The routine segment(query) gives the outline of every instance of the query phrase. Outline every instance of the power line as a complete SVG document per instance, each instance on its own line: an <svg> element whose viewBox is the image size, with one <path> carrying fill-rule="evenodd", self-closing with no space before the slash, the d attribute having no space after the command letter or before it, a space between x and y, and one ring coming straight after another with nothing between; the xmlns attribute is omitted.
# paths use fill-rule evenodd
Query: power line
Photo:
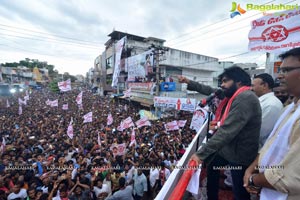
<svg viewBox="0 0 300 200"><path fill-rule="evenodd" d="M10 28L22 30L29 32L40 33L38 34L48 35L52 36L66 39L71 40L87 43L93 44L97 43L96 44L99 42L84 40L83 40L75 38L68 37L56 34L52 34L44 32L41 32L29 29L16 27L4 24L0 24L0 26L8 27ZM100 44L104 44L103 42L98 43Z"/></svg>
<svg viewBox="0 0 300 200"><path fill-rule="evenodd" d="M99 49L99 47L94 46L96 47L94 47L81 44L71 43L70 43L59 41L53 40L51 41L43 40L47 38L42 39L38 38L33 38L21 36L16 35L4 34L2 33L3 36L12 37L20 38L30 40L34 40L44 42L54 42L62 44L70 45L71 46L75 46L83 48L95 49Z"/></svg>

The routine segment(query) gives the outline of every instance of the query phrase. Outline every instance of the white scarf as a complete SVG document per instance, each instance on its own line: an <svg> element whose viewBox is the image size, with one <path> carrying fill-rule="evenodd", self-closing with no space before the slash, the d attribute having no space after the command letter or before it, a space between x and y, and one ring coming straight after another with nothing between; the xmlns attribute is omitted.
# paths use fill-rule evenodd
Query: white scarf
<svg viewBox="0 0 300 200"><path fill-rule="evenodd" d="M289 138L292 131L293 124L294 124L297 119L300 115L300 105L292 115L281 128L278 132L278 134L275 139L273 143L262 158L261 161L260 165L262 166L266 166L270 167L272 166L281 167L279 166L278 166L285 156L289 150ZM271 189L266 188L262 188L260 198L260 200L286 200L288 196L288 194L284 193ZM296 105L294 104L296 103L291 103L277 121L269 137L270 138L276 133L279 126ZM265 169L263 167L261 168L260 169L260 173L263 173Z"/></svg>

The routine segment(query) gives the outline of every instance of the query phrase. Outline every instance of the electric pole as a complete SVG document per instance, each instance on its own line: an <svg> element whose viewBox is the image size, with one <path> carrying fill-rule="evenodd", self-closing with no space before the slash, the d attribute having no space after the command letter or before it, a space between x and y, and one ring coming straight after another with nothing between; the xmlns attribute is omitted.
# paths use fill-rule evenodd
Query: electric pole
<svg viewBox="0 0 300 200"><path fill-rule="evenodd" d="M159 92L160 78L160 71L159 62L163 60L161 59L160 61L160 56L164 55L166 51L170 50L169 49L165 47L160 46L156 46L153 44L148 48L152 49L152 56L153 54L155 59L156 73L156 91L155 96L159 96ZM158 116L158 107L155 107L155 115Z"/></svg>

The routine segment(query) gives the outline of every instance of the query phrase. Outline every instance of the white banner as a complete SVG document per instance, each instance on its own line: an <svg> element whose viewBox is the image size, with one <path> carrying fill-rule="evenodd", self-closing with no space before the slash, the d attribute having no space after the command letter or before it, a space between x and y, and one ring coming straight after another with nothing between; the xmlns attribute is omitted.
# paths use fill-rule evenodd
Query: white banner
<svg viewBox="0 0 300 200"><path fill-rule="evenodd" d="M296 10L290 10L278 13L274 13L271 15L265 16L256 20L252 21L252 27L250 31L248 36L249 40L249 50L252 51L278 52L286 51L292 48L300 47L300 9Z"/></svg>
<svg viewBox="0 0 300 200"><path fill-rule="evenodd" d="M196 107L198 108L194 111L192 120L190 126L191 129L196 130L196 132L198 132L202 126L205 120L207 115L207 111L199 107Z"/></svg>
<svg viewBox="0 0 300 200"><path fill-rule="evenodd" d="M113 118L111 114L110 113L107 117L107 124L108 126L112 124L113 122Z"/></svg>
<svg viewBox="0 0 300 200"><path fill-rule="evenodd" d="M70 139L73 139L74 134L73 127L72 122L73 124L73 120L72 118L67 129L67 134Z"/></svg>
<svg viewBox="0 0 300 200"><path fill-rule="evenodd" d="M124 37L116 43L115 48L115 61L113 77L112 84L111 86L114 87L116 87L118 82L118 78L121 68L120 66L121 56L123 48L125 45L127 37L126 36Z"/></svg>
<svg viewBox="0 0 300 200"><path fill-rule="evenodd" d="M128 71L128 81L135 81L135 78L144 78L150 73L153 71L153 57L152 50L150 50L141 54L130 57L126 59L125 64L125 71Z"/></svg>
<svg viewBox="0 0 300 200"><path fill-rule="evenodd" d="M184 127L187 121L188 120L178 120L177 122L178 126L182 128L183 127Z"/></svg>
<svg viewBox="0 0 300 200"><path fill-rule="evenodd" d="M181 98L163 97L159 97L155 96L154 99L154 106L156 107L173 108L177 110L191 111L192 113L195 109L196 105L196 101L195 99L185 98Z"/></svg>
<svg viewBox="0 0 300 200"><path fill-rule="evenodd" d="M58 98L57 100L51 101L50 102L50 106L53 107L58 107Z"/></svg>
<svg viewBox="0 0 300 200"><path fill-rule="evenodd" d="M58 86L60 90L60 91L64 92L72 90L71 89L71 81L69 78L68 80L60 82L58 82Z"/></svg>

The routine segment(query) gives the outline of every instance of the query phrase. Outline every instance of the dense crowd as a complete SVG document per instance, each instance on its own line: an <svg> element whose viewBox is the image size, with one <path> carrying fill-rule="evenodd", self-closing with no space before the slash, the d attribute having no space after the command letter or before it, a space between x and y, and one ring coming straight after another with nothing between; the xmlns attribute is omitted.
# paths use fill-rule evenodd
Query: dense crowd
<svg viewBox="0 0 300 200"><path fill-rule="evenodd" d="M189 128L192 113L180 111L176 116L151 121L152 125L139 128L130 128L119 132L117 128L124 119L130 116L134 122L140 119L139 110L142 108L132 102L94 95L87 90L83 90L83 105L80 109L75 100L80 91L75 89L64 93L53 93L45 89L40 91L31 91L26 105L22 105L22 114L19 113L18 97L23 98L25 94L18 94L8 98L1 98L0 118L1 134L2 141L1 145L0 182L0 199L14 199L23 198L40 200L45 199L99 199L114 198L111 194L127 196L123 193L133 193L134 199L153 199L165 182L177 161L181 158L186 148L193 139L195 132ZM165 131L164 123L177 119L187 119L185 127L175 131ZM115 154L112 145L125 143L124 155ZM93 112L93 121L89 123L83 123L83 115L91 111ZM73 122L74 136L72 140L67 134L67 128L72 118ZM46 101L56 99L60 102L57 108L46 105ZM136 144L130 145L132 129L134 129L136 137ZM111 125L107 126L107 117L111 113L114 121ZM63 110L62 105L68 103L68 110Z"/></svg>

